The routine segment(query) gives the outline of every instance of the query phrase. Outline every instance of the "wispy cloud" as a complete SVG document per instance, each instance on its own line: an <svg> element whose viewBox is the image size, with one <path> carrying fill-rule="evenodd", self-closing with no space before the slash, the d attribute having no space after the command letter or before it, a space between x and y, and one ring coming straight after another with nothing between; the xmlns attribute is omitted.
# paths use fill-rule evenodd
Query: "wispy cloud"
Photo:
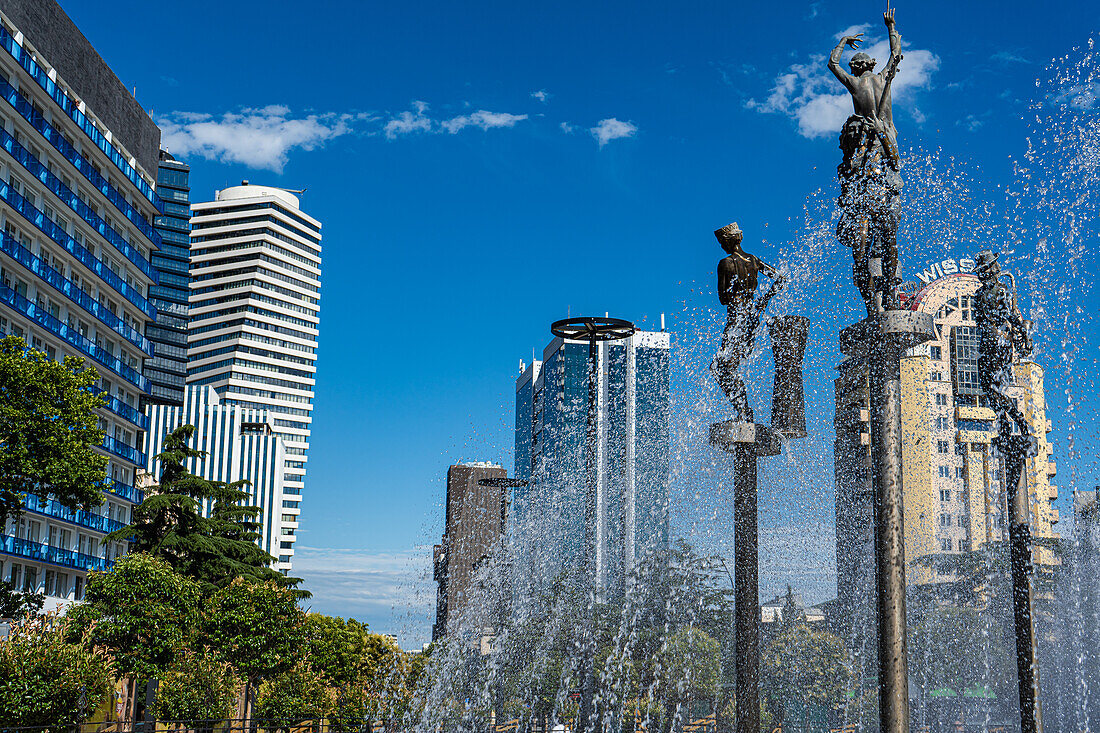
<svg viewBox="0 0 1100 733"><path fill-rule="evenodd" d="M806 61L792 64L776 77L769 95L763 100L751 99L746 102L746 107L765 113L787 115L797 122L799 134L810 139L838 132L846 119L852 112L851 98L827 69L827 55L815 54ZM903 60L892 86L892 94L895 101L912 101L915 91L930 87L932 74L939 68L939 59L932 51L905 47ZM889 57L889 41L885 38L877 39L871 37L865 51L884 64ZM870 25L863 24L850 27L836 34L835 38L868 32Z"/></svg>
<svg viewBox="0 0 1100 733"><path fill-rule="evenodd" d="M482 110L467 114L446 118L433 118L429 113L429 105L422 101L414 101L412 111L405 111L388 119L383 128L386 137L391 140L406 135L421 133L445 133L455 134L468 127L475 127L483 130L514 127L517 123L528 119L528 115Z"/></svg>
<svg viewBox="0 0 1100 733"><path fill-rule="evenodd" d="M576 131L576 127L568 122L561 122L559 126L562 132L567 134L571 134Z"/></svg>
<svg viewBox="0 0 1100 733"><path fill-rule="evenodd" d="M526 114L519 115L507 113L492 112L484 110L479 110L471 114L458 116L441 122L440 126L449 133L454 134L467 127L473 126L485 130L496 128L511 128L518 122L528 119Z"/></svg>
<svg viewBox="0 0 1100 733"><path fill-rule="evenodd" d="M335 113L294 115L289 108L279 105L271 105L261 108L248 108L219 115L175 111L164 115L157 115L156 120L162 131L162 145L177 156L199 156L205 159L237 164L281 173L288 160L288 154L294 150L313 150L336 138L349 133L355 121L365 119L364 115Z"/></svg>
<svg viewBox="0 0 1100 733"><path fill-rule="evenodd" d="M632 122L619 120L615 118L602 119L595 127L589 129L590 134L597 140L600 148L604 147L608 143L614 140L632 137L637 133L638 129Z"/></svg>
<svg viewBox="0 0 1100 733"><path fill-rule="evenodd" d="M998 51L991 56L991 60L1004 64L1031 64L1030 60L1021 54L1013 51Z"/></svg>
<svg viewBox="0 0 1100 733"><path fill-rule="evenodd" d="M403 648L416 648L430 637L429 629L434 609L434 585L431 580L431 549L426 547L406 552L374 552L350 549L339 549L298 546L295 552L293 574L303 579L303 586L313 593L313 597L303 603L315 611L364 621L377 633L396 633Z"/></svg>
<svg viewBox="0 0 1100 733"><path fill-rule="evenodd" d="M546 104L552 95L548 93L544 88L539 90L531 93L530 96L538 101Z"/></svg>

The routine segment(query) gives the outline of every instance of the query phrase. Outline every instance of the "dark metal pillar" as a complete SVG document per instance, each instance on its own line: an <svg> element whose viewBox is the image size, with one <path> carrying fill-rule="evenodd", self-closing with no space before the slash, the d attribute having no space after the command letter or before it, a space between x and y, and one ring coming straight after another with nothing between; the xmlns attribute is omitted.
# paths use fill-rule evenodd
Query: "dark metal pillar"
<svg viewBox="0 0 1100 733"><path fill-rule="evenodd" d="M1039 675L1033 613L1033 596L1030 578L1032 573L1030 523L1030 511L1025 470L1027 452L1030 441L1027 437L1008 434L1002 423L1002 433L997 440L1005 458L1007 497L1007 516L1009 533L1013 607L1022 733L1042 733L1042 718L1039 694Z"/></svg>
<svg viewBox="0 0 1100 733"><path fill-rule="evenodd" d="M871 429L871 449L874 520L875 570L877 597L879 702L881 733L909 733L909 717L905 588L905 557L902 482L900 399L900 353L892 338L879 330L875 335L868 364Z"/></svg>
<svg viewBox="0 0 1100 733"><path fill-rule="evenodd" d="M597 451L598 429L597 411L598 401L598 347L594 333L589 342L587 415L585 453L585 488L584 573L586 593L586 610L581 663L581 697L577 729L586 731L595 724L593 707L595 687L594 660L595 653L594 618L596 587L596 545L597 477Z"/></svg>
<svg viewBox="0 0 1100 733"><path fill-rule="evenodd" d="M623 319L582 317L554 322L550 328L553 334L564 339L587 340L589 344L588 375L588 390L585 445L585 495L583 578L586 596L586 613L581 632L580 689L581 698L576 729L590 731L595 730L596 718L594 706L595 684L594 658L595 651L596 553L597 495L598 475L597 457L598 437L598 377L599 373L598 342L624 339L634 335L635 325Z"/></svg>
<svg viewBox="0 0 1100 733"><path fill-rule="evenodd" d="M759 680L759 619L758 560L757 451L754 443L739 443L735 450L734 532L735 580L735 625L737 660L735 669L736 713L736 733L760 733Z"/></svg>

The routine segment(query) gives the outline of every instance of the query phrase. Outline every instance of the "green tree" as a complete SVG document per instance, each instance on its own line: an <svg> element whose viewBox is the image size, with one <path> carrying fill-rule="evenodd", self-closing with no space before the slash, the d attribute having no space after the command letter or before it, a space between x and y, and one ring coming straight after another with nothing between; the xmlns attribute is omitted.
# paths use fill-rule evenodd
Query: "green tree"
<svg viewBox="0 0 1100 733"><path fill-rule="evenodd" d="M93 646L106 648L114 658L120 675L142 680L161 677L176 661L178 654L191 642L197 622L200 594L198 585L175 572L167 563L144 554L132 554L118 560L109 572L94 572L89 575L85 601L68 611L72 622L70 633L75 638L85 637Z"/></svg>
<svg viewBox="0 0 1100 733"><path fill-rule="evenodd" d="M8 637L0 640L0 708L5 726L52 726L81 724L106 700L111 688L112 668L109 658L85 639L66 640L68 620L47 616L27 620L13 625Z"/></svg>
<svg viewBox="0 0 1100 733"><path fill-rule="evenodd" d="M667 710L671 710L679 703L682 707L682 715L691 715L696 712L693 703L699 700L712 701L718 694L720 675L720 651L718 643L709 634L693 626L686 626L677 630L668 638L662 660L662 668L666 683Z"/></svg>
<svg viewBox="0 0 1100 733"><path fill-rule="evenodd" d="M297 605L297 596L293 590L274 582L248 582L238 577L210 599L203 625L203 634L210 648L227 661L246 679L251 689L258 683L288 672L303 658L307 642L305 614Z"/></svg>
<svg viewBox="0 0 1100 733"><path fill-rule="evenodd" d="M315 613L306 616L304 632L307 648L307 656L329 686L338 688L359 684L372 666L376 666L378 662L374 658L374 650L369 646L367 625L352 619L347 620Z"/></svg>
<svg viewBox="0 0 1100 733"><path fill-rule="evenodd" d="M10 336L0 340L0 526L23 512L24 496L33 495L44 501L51 498L71 510L95 508L102 503L102 484L106 478L107 458L91 449L102 444L103 434L98 428L96 411L104 402L94 391L99 375L80 358L67 357L61 362L53 361L41 352L27 348L22 338Z"/></svg>
<svg viewBox="0 0 1100 733"><path fill-rule="evenodd" d="M330 705L330 694L321 676L305 661L299 660L296 664L281 670L260 685L256 697L256 716L265 728L275 730L289 730L304 721L317 720L324 716Z"/></svg>
<svg viewBox="0 0 1100 733"><path fill-rule="evenodd" d="M771 638L764 648L761 667L762 688L767 707L775 716L776 724L780 726L791 721L792 713L798 710L816 709L826 715L835 715L845 701L850 671L847 649L840 638L826 631L804 624L781 631Z"/></svg>
<svg viewBox="0 0 1100 733"><path fill-rule="evenodd" d="M156 456L162 467L159 485L147 488L144 502L135 509L132 525L109 534L107 540L119 541L130 540L134 551L147 553L167 562L178 572L199 582L207 594L227 585L234 579L240 577L286 585L296 583L298 579L288 579L270 567L274 559L257 545L259 508L245 504L249 498L245 481L230 483L211 481L189 472L185 466L189 460L203 457L205 453L189 446L196 428L191 425L184 425L172 431L166 438L163 451ZM203 514L203 506L211 506L209 517Z"/></svg>
<svg viewBox="0 0 1100 733"><path fill-rule="evenodd" d="M160 680L153 709L153 716L159 721L181 722L190 727L198 727L199 722L229 718L233 715L241 682L230 665L216 656L208 649L193 651L188 649L183 651L172 666L165 672Z"/></svg>
<svg viewBox="0 0 1100 733"><path fill-rule="evenodd" d="M17 592L15 584L10 581L0 581L0 619L13 619L20 618L26 615L37 615L43 607L45 598L44 594L36 594L31 591Z"/></svg>

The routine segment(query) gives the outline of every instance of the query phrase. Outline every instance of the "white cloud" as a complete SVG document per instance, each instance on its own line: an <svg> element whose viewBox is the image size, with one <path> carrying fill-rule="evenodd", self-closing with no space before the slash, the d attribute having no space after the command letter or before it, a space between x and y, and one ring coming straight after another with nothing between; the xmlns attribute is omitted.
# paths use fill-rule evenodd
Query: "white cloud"
<svg viewBox="0 0 1100 733"><path fill-rule="evenodd" d="M280 173L287 162L289 152L296 149L308 151L319 148L327 142L351 131L351 124L359 115L329 113L294 116L289 108L281 105L270 105L262 108L248 108L218 116L204 113L176 112L156 116L156 120L162 131L162 145L176 156L198 156L227 163L241 164L258 169L265 169Z"/></svg>
<svg viewBox="0 0 1100 733"><path fill-rule="evenodd" d="M1021 54L1011 51L1000 51L991 55L991 60L1004 64L1010 64L1014 63L1025 64L1031 64L1030 60Z"/></svg>
<svg viewBox="0 0 1100 733"><path fill-rule="evenodd" d="M429 104L416 100L413 111L405 111L389 119L383 127L386 138L392 140L404 135L419 133L432 133L436 134L444 132L454 134L468 127L476 127L482 130L513 127L519 122L529 118L526 114L518 115L509 113L481 110L468 114L460 115L447 119L434 119L428 114Z"/></svg>
<svg viewBox="0 0 1100 733"><path fill-rule="evenodd" d="M403 648L417 648L430 638L430 624L433 616L435 587L431 579L431 548L425 547L406 552L372 552L360 550L296 546L292 574L303 579L302 586L314 595L302 604L324 614L355 618L369 624L372 630L381 633L396 633Z"/></svg>
<svg viewBox="0 0 1100 733"><path fill-rule="evenodd" d="M538 101L543 103L547 103L549 99L552 95L548 93L544 88L535 92L532 92L530 96Z"/></svg>
<svg viewBox="0 0 1100 733"><path fill-rule="evenodd" d="M850 96L828 70L826 54L815 54L806 62L793 64L775 77L774 84L767 98L763 100L750 99L745 106L763 113L783 114L792 118L797 122L799 134L808 138L815 138L839 132L844 122L852 112ZM912 106L916 91L930 87L932 74L939 68L940 59L929 50L904 48L904 57L891 88L894 101ZM869 45L861 49L880 62L880 69L889 57L889 42L887 38L876 39L868 38ZM850 27L836 34L836 38L868 31L869 25L864 24ZM913 116L920 122L924 117L916 110Z"/></svg>
<svg viewBox="0 0 1100 733"><path fill-rule="evenodd" d="M428 108L428 104L421 101L413 101L415 112L405 111L387 121L384 127L385 136L389 139L395 139L399 136L419 132L431 132L432 120L425 114Z"/></svg>
<svg viewBox="0 0 1100 733"><path fill-rule="evenodd" d="M639 128L631 122L619 120L615 118L602 119L595 127L589 129L589 131L598 142L600 149L612 140L633 137Z"/></svg>
<svg viewBox="0 0 1100 733"><path fill-rule="evenodd" d="M473 126L478 127L483 130L488 130L494 128L507 128L514 127L516 123L528 119L528 114L518 115L507 113L490 112L485 110L479 110L469 115L461 115L441 122L440 127L452 135L466 127Z"/></svg>
<svg viewBox="0 0 1100 733"><path fill-rule="evenodd" d="M575 126L567 122L560 122L560 128L564 133L568 134L572 134L576 130Z"/></svg>

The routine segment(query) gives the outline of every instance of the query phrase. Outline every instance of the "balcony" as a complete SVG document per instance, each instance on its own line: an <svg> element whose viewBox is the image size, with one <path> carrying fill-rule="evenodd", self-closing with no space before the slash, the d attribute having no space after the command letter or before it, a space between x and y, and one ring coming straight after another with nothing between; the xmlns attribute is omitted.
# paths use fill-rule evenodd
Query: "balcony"
<svg viewBox="0 0 1100 733"><path fill-rule="evenodd" d="M146 454L141 451L126 444L120 440L113 438L112 436L104 435L102 447L106 450L144 469L146 464Z"/></svg>
<svg viewBox="0 0 1100 733"><path fill-rule="evenodd" d="M148 379L131 367L124 364L117 358L50 314L7 286L0 285L0 302L6 303L16 311L25 315L41 326L125 379L143 392L148 393L150 384Z"/></svg>
<svg viewBox="0 0 1100 733"><path fill-rule="evenodd" d="M992 421L996 418L996 414L992 409L987 407L969 406L962 405L955 408L956 414L956 420Z"/></svg>
<svg viewBox="0 0 1100 733"><path fill-rule="evenodd" d="M148 239L159 247L161 239L159 234L145 217L133 207L117 189L85 158L76 149L59 130L54 127L34 108L30 102L5 80L0 77L0 95L66 159L94 186Z"/></svg>
<svg viewBox="0 0 1100 733"><path fill-rule="evenodd" d="M105 491L127 500L134 504L139 504L143 502L144 498L144 492L132 485L123 483L116 480L108 480L103 487Z"/></svg>
<svg viewBox="0 0 1100 733"><path fill-rule="evenodd" d="M34 495L28 495L24 504L28 511L62 520L72 524L99 532L108 533L125 527L126 525L121 522L96 513L79 510L73 512L52 499L44 502Z"/></svg>
<svg viewBox="0 0 1100 733"><path fill-rule="evenodd" d="M158 211L163 212L163 204L152 188L137 172L122 153L109 142L93 121L82 112L77 104L51 80L45 70L31 58L15 40L5 27L0 26L0 44L56 103L61 109L108 158Z"/></svg>
<svg viewBox="0 0 1100 733"><path fill-rule="evenodd" d="M8 133L0 127L0 146L14 158L33 176L70 209L114 247L128 261L156 282L158 274L149 259L145 257L102 218L87 204Z"/></svg>
<svg viewBox="0 0 1100 733"><path fill-rule="evenodd" d="M1055 461L1049 461L1047 468L1047 476L1052 477L1056 476L1057 472L1057 465Z"/></svg>
<svg viewBox="0 0 1100 733"><path fill-rule="evenodd" d="M98 394L104 397L104 405L108 410L131 423L143 431L148 429L149 419L147 415L117 398L104 391L93 390Z"/></svg>
<svg viewBox="0 0 1100 733"><path fill-rule="evenodd" d="M152 319L156 317L156 311L146 298L130 286L86 248L79 244L66 232L49 219L23 196L12 189L8 182L0 182L0 198L7 203L47 237L75 257L132 304Z"/></svg>
<svg viewBox="0 0 1100 733"><path fill-rule="evenodd" d="M6 535L0 535L0 553L84 571L104 571L108 569L110 564L106 559L80 553Z"/></svg>
<svg viewBox="0 0 1100 733"><path fill-rule="evenodd" d="M17 261L33 274L47 283L124 338L150 356L153 354L151 343L138 331L129 325L66 278L20 244L6 232L0 235L0 250Z"/></svg>

